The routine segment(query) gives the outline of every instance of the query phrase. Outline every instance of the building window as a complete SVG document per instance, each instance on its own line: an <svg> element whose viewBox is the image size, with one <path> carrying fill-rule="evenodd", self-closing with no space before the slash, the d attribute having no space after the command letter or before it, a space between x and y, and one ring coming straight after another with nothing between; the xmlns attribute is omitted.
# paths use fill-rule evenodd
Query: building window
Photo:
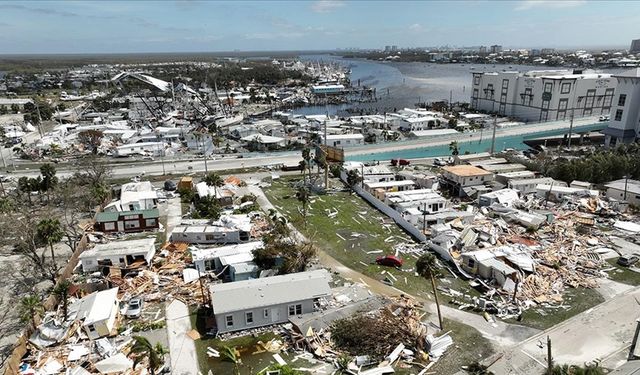
<svg viewBox="0 0 640 375"><path fill-rule="evenodd" d="M473 92L473 97L474 99L478 98L478 93L479 93L478 89L474 89Z"/></svg>
<svg viewBox="0 0 640 375"><path fill-rule="evenodd" d="M252 324L253 322L253 312L246 312L245 315L246 324Z"/></svg>
<svg viewBox="0 0 640 375"><path fill-rule="evenodd" d="M96 330L94 325L88 325L87 327L90 333L91 332L95 332Z"/></svg>
<svg viewBox="0 0 640 375"><path fill-rule="evenodd" d="M562 83L561 88L561 94L569 94L571 89L571 83L567 82L566 83Z"/></svg>
<svg viewBox="0 0 640 375"><path fill-rule="evenodd" d="M619 97L618 102L618 106L624 106L626 102L626 94L620 94Z"/></svg>
<svg viewBox="0 0 640 375"><path fill-rule="evenodd" d="M268 309L264 309L263 312L263 316L265 319L269 317L269 311Z"/></svg>
<svg viewBox="0 0 640 375"><path fill-rule="evenodd" d="M502 83L502 87L503 89L507 89L509 84L509 83L508 79L503 79Z"/></svg>
<svg viewBox="0 0 640 375"><path fill-rule="evenodd" d="M108 223L104 223L104 230L107 231L111 231L116 229L115 224L116 223L110 222L106 222Z"/></svg>
<svg viewBox="0 0 640 375"><path fill-rule="evenodd" d="M474 75L474 85L479 85L480 81L480 76L478 75Z"/></svg>
<svg viewBox="0 0 640 375"><path fill-rule="evenodd" d="M603 106L605 107L609 107L611 106L614 93L614 89L606 89L605 93Z"/></svg>
<svg viewBox="0 0 640 375"><path fill-rule="evenodd" d="M138 228L140 227L140 222L136 220L137 221L125 221L125 229L129 229Z"/></svg>
<svg viewBox="0 0 640 375"><path fill-rule="evenodd" d="M289 305L288 310L289 316L297 315L301 315L302 313L302 304L298 304L294 305Z"/></svg>
<svg viewBox="0 0 640 375"><path fill-rule="evenodd" d="M214 236L211 234L205 234L205 240L210 241L214 240Z"/></svg>
<svg viewBox="0 0 640 375"><path fill-rule="evenodd" d="M145 222L145 226L148 227L155 227L156 225L156 220L155 218L153 219L146 219Z"/></svg>
<svg viewBox="0 0 640 375"><path fill-rule="evenodd" d="M549 92L549 94L552 90L553 84L549 82L547 83L545 83L544 88L544 92Z"/></svg>
<svg viewBox="0 0 640 375"><path fill-rule="evenodd" d="M232 327L234 325L233 320L233 316L231 315L227 315L225 318L226 322L226 326L228 327Z"/></svg>
<svg viewBox="0 0 640 375"><path fill-rule="evenodd" d="M621 121L622 119L623 114L623 110L620 110L620 109L616 111L615 117L615 121Z"/></svg>

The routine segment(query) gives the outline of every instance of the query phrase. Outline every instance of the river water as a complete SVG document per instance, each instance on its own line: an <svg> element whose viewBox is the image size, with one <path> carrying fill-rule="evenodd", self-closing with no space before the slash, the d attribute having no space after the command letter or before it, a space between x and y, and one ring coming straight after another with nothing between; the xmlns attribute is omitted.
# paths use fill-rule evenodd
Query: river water
<svg viewBox="0 0 640 375"><path fill-rule="evenodd" d="M327 55L306 55L300 56L301 60L336 63L351 68L351 85L359 84L377 89L378 102L372 103L357 103L328 106L315 106L299 108L293 112L299 114L321 114L325 113L347 115L344 111L348 108L362 109L368 113L379 112L393 112L405 107L414 108L417 103L431 102L451 99L455 102L469 102L471 94L472 72L487 72L508 70L525 72L532 70L569 69L526 65L462 64L442 64L413 62L409 63L401 62L386 62L357 59L347 59L339 56ZM609 69L606 73L616 73L625 69Z"/></svg>

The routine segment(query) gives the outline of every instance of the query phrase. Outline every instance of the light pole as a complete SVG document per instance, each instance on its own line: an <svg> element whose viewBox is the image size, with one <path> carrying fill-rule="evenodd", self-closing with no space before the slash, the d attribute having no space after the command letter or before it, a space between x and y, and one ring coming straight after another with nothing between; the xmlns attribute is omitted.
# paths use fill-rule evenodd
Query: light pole
<svg viewBox="0 0 640 375"><path fill-rule="evenodd" d="M573 92L573 96L571 112L570 124L568 140L568 145L569 149L571 147L572 139L572 135L574 119L575 103L576 94L577 88L576 89L577 84L576 83L577 81L574 82L574 87L572 88Z"/></svg>
<svg viewBox="0 0 640 375"><path fill-rule="evenodd" d="M628 175L624 175L626 176L623 176L625 180L624 191L624 199L626 202L627 198L627 194L628 180Z"/></svg>

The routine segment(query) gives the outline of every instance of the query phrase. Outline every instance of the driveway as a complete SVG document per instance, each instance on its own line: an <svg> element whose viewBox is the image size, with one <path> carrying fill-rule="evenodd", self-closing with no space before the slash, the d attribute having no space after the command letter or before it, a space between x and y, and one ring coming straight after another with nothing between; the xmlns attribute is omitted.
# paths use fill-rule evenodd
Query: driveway
<svg viewBox="0 0 640 375"><path fill-rule="evenodd" d="M198 362L195 345L194 341L185 334L192 329L188 308L185 304L178 300L173 300L166 308L166 314L167 330L171 363L171 374L180 375L194 375L199 373Z"/></svg>

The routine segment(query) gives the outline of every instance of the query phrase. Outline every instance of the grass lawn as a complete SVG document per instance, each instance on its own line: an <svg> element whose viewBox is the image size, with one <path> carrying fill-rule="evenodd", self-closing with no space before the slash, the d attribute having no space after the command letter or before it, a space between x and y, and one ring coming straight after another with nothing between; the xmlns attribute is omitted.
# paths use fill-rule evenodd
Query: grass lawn
<svg viewBox="0 0 640 375"><path fill-rule="evenodd" d="M614 281L634 286L640 285L640 272L633 271L627 267L623 267L617 264L618 258L610 259L607 262L617 269L608 272L610 278Z"/></svg>
<svg viewBox="0 0 640 375"><path fill-rule="evenodd" d="M312 196L308 209L306 225L301 214L301 203L296 199L294 183L301 180L301 176L287 176L274 181L270 187L264 189L265 194L274 206L284 215L309 239L328 254L343 264L374 279L381 280L387 278L393 281L395 287L410 294L424 298L430 298L430 283L414 274L417 256L398 254L405 261L401 270L374 264L376 257L386 254L394 254L394 244L415 243L411 236L398 227L393 220L381 213L358 196L347 192L340 192L319 196ZM477 291L468 286L463 280L457 279L447 271L443 270L444 278L440 280L440 284L470 295L478 295ZM391 273L396 280L386 274ZM337 211L337 215L328 215Z"/></svg>
<svg viewBox="0 0 640 375"><path fill-rule="evenodd" d="M233 374L234 366L231 362L224 361L220 358L209 358L207 354L207 348L211 347L221 352L223 346L234 347L239 351L242 363L239 368L241 374L254 374L275 362L270 352L254 353L262 349L257 346L259 341L266 342L279 336L270 331L266 332L255 336L249 335L223 341L218 338L208 338L204 337L195 341L197 355L199 368L201 373L205 374L210 370L215 374ZM195 310L190 310L192 327L197 328L199 332L203 333L204 317Z"/></svg>
<svg viewBox="0 0 640 375"><path fill-rule="evenodd" d="M524 325L543 330L547 329L597 305L605 301L604 297L595 289L578 288L580 289L566 288L564 295L564 303L568 308L559 307L553 308L531 308L523 313L522 321L518 322L511 320L510 322Z"/></svg>
<svg viewBox="0 0 640 375"><path fill-rule="evenodd" d="M422 298L432 300L431 286L427 281L415 275L416 256L400 254L404 261L402 270L372 264L377 256L384 254L394 254L393 245L403 243L414 243L413 239L396 225L393 221L358 196L344 192L312 197L306 226L299 211L302 204L295 198L295 182L302 180L298 175L273 181L271 186L264 189L265 194L274 206L284 215L308 238L324 251L346 266L380 281L387 275L380 274L383 270L392 274L397 279L393 285L401 290ZM461 366L483 358L492 353L491 343L472 327L446 319L446 329L451 331L455 344L433 369L438 373L448 374L457 372ZM443 270L444 279L439 280L439 284L473 296L480 294L464 281L451 275L447 270ZM441 301L447 301L448 297L440 295ZM382 253L369 254L369 252L382 250ZM337 215L327 216L337 210Z"/></svg>

